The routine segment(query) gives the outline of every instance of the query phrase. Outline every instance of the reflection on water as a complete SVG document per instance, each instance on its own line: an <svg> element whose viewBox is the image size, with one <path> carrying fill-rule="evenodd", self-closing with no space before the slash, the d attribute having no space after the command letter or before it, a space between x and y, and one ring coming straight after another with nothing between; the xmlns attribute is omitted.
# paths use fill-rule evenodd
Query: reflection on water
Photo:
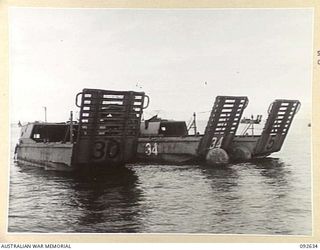
<svg viewBox="0 0 320 250"><path fill-rule="evenodd" d="M238 185L238 181L237 181L239 176L237 170L238 169L232 168L232 165L228 165L230 166L213 168L202 166L203 173L208 180L211 180L210 183L211 186L214 191L225 193L231 190L237 186Z"/></svg>
<svg viewBox="0 0 320 250"><path fill-rule="evenodd" d="M275 158L268 158L247 163L231 164L223 168L214 168L193 165L183 166L141 165L131 165L125 168L96 175L75 175L68 173L53 172L26 166L12 165L10 197L9 226L9 232L67 232L106 233L170 233L279 234L310 234L310 207L306 206L309 201L296 200L302 195L295 187L295 181L292 171L282 160Z"/></svg>
<svg viewBox="0 0 320 250"><path fill-rule="evenodd" d="M261 176L266 177L266 182L270 185L278 185L276 186L288 185L287 179L291 172L290 168L286 167L285 163L280 159L278 158L274 158L268 157L270 158L265 158L257 160L252 161L253 164L255 168L256 169L260 171Z"/></svg>
<svg viewBox="0 0 320 250"><path fill-rule="evenodd" d="M12 178L10 182L14 183L17 189L28 186L31 193L26 192L24 198L28 200L31 198L33 202L21 203L19 208L27 218L41 221L44 227L51 227L51 232L66 232L70 231L85 232L137 232L141 230L141 224L139 220L140 211L138 205L141 194L141 192L136 186L137 177L133 171L126 168L122 168L115 171L111 170L97 175L76 175L68 173L49 171L24 165L15 165L17 171L16 175L26 183L16 182L16 178ZM58 226L62 221L52 220L51 215L66 220L67 227L63 228ZM107 228L102 224L107 220L113 224ZM10 210L10 217L15 217L15 209ZM42 226L30 230L36 232L41 231ZM13 194L16 190L13 186L11 193L12 200L14 200ZM49 218L47 212L49 212Z"/></svg>
<svg viewBox="0 0 320 250"><path fill-rule="evenodd" d="M73 185L72 190L74 193L74 198L81 209L82 212L77 221L79 232L120 232L123 230L125 232L139 232L141 229L141 224L139 221L139 207L138 205L141 193L139 189L137 189L136 184L137 178L132 170L124 168L119 171L113 171L102 176L88 177L79 176L73 180ZM112 226L105 228L102 223L106 221L112 222ZM92 225L95 225L93 231L92 230Z"/></svg>

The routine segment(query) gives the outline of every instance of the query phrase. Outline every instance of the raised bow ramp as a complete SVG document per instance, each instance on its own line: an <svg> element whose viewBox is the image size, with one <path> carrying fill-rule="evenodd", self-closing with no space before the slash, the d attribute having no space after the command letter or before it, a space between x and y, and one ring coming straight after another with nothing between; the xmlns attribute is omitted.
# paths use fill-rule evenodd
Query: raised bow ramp
<svg viewBox="0 0 320 250"><path fill-rule="evenodd" d="M222 149L224 153L228 148L232 141L235 135L237 129L239 125L242 114L248 103L248 97L228 96L218 96L215 101L206 127L204 135L199 144L198 149L198 153L200 157L205 157L210 150L217 149Z"/></svg>
<svg viewBox="0 0 320 250"><path fill-rule="evenodd" d="M111 166L115 166L122 165L130 161L135 157L137 149L137 141L139 134L141 118L144 106L145 95L143 92L123 91L115 91L95 89L83 89L83 91L77 95L76 102L78 102L78 97L81 96L81 105L76 104L80 109L79 125L78 130L76 144L73 156L73 161L76 165L89 167L92 166L101 166L105 168Z"/></svg>
<svg viewBox="0 0 320 250"><path fill-rule="evenodd" d="M254 150L254 156L260 156L258 155L264 156L280 150L286 137L290 127L293 119L295 115L298 111L301 105L298 100L288 100L278 99L273 102L270 106L268 112L269 114L262 133L258 141Z"/></svg>

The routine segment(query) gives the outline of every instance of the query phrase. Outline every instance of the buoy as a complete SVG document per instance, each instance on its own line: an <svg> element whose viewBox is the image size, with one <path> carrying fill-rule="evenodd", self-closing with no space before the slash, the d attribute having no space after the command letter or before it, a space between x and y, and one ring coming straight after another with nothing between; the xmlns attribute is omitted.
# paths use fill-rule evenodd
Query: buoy
<svg viewBox="0 0 320 250"><path fill-rule="evenodd" d="M251 151L246 147L244 146L237 146L233 148L231 152L231 156L232 160L237 161L247 161L251 159L252 157Z"/></svg>
<svg viewBox="0 0 320 250"><path fill-rule="evenodd" d="M211 150L210 148L206 156L206 164L211 166L218 165L224 165L228 163L229 161L229 157L226 151L220 148L212 148Z"/></svg>

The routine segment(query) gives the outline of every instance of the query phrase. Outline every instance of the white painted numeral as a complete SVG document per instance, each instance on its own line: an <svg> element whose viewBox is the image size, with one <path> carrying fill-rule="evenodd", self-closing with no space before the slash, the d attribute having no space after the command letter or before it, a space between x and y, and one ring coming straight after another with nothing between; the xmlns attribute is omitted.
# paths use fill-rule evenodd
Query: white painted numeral
<svg viewBox="0 0 320 250"><path fill-rule="evenodd" d="M152 152L154 155L158 155L158 147L157 143L154 143L152 150Z"/></svg>
<svg viewBox="0 0 320 250"><path fill-rule="evenodd" d="M145 148L145 154L147 155L151 155L152 151L151 148L151 144L150 143L146 143Z"/></svg>
<svg viewBox="0 0 320 250"><path fill-rule="evenodd" d="M158 155L158 145L159 144L155 143L153 145L150 143L146 143L145 148L145 154L149 156L152 154L157 155Z"/></svg>

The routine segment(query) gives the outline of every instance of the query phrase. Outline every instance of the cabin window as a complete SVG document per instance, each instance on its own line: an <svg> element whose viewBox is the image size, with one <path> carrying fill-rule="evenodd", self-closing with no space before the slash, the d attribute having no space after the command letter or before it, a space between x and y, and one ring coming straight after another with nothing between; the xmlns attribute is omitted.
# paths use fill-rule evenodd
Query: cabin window
<svg viewBox="0 0 320 250"><path fill-rule="evenodd" d="M33 137L35 139L40 139L40 134L34 134Z"/></svg>
<svg viewBox="0 0 320 250"><path fill-rule="evenodd" d="M188 134L187 128L185 122L175 121L162 121L161 124L159 132L160 135L167 136L187 136Z"/></svg>
<svg viewBox="0 0 320 250"><path fill-rule="evenodd" d="M37 142L66 142L70 141L70 126L67 124L53 124L51 125L35 125L32 132L31 138ZM73 136L75 142L75 139L77 127L75 124L73 127Z"/></svg>

